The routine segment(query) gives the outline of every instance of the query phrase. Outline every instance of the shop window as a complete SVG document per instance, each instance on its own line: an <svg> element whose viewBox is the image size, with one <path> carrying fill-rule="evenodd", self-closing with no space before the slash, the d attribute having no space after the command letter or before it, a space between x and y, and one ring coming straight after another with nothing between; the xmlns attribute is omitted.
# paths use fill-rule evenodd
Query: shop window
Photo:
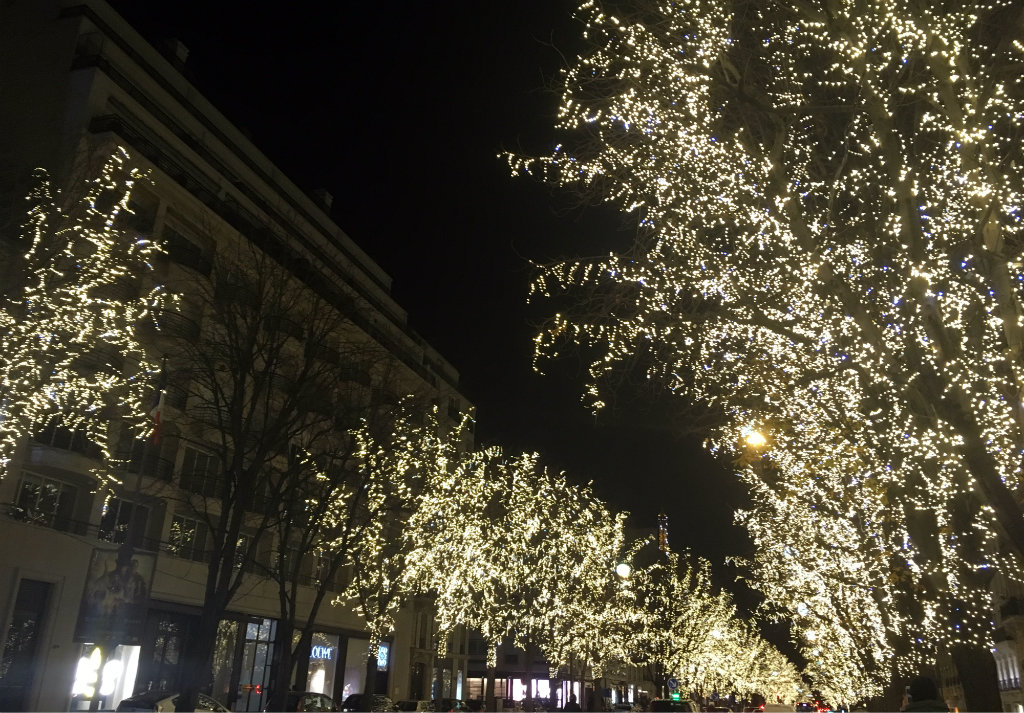
<svg viewBox="0 0 1024 713"><path fill-rule="evenodd" d="M265 706L265 698L270 680L276 624L276 619L252 619L247 622L239 680L240 696L236 704L236 710L263 710Z"/></svg>
<svg viewBox="0 0 1024 713"><path fill-rule="evenodd" d="M239 621L223 619L219 622L212 664L213 682L211 692L213 698L226 704L230 703L236 694L231 685L231 678L234 667L239 629Z"/></svg>
<svg viewBox="0 0 1024 713"><path fill-rule="evenodd" d="M208 497L214 497L218 494L220 479L220 470L217 458L210 454L191 447L185 446L181 472L181 489Z"/></svg>
<svg viewBox="0 0 1024 713"><path fill-rule="evenodd" d="M50 583L26 579L20 582L11 618L4 640L4 645L0 658L0 710L7 711L30 710L28 698L35 672L42 668L38 660L40 636L52 586Z"/></svg>
<svg viewBox="0 0 1024 713"><path fill-rule="evenodd" d="M81 645L72 691L71 710L111 710L122 700L133 695L135 682L139 664L140 645L117 645L105 658L101 648L92 642Z"/></svg>
<svg viewBox="0 0 1024 713"><path fill-rule="evenodd" d="M77 489L61 481L30 473L24 473L19 484L15 510L16 516L26 521L64 531L71 529L73 522L73 511Z"/></svg>
<svg viewBox="0 0 1024 713"><path fill-rule="evenodd" d="M205 549L207 528L205 524L197 520L179 515L174 515L172 519L168 549L171 554L186 559L205 561Z"/></svg>
<svg viewBox="0 0 1024 713"><path fill-rule="evenodd" d="M145 688L165 690L177 684L179 663L185 638L189 628L187 621L182 617L168 614L156 620L151 654L146 662L147 676L140 676Z"/></svg>
<svg viewBox="0 0 1024 713"><path fill-rule="evenodd" d="M311 644L309 665L306 690L312 692L333 695L336 670L339 648L339 636L320 632L314 632Z"/></svg>

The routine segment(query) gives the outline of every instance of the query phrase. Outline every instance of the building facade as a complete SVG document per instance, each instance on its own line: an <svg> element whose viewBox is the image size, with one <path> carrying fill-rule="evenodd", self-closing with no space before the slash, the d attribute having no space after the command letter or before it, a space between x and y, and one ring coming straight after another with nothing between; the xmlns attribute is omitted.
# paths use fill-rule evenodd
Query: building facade
<svg viewBox="0 0 1024 713"><path fill-rule="evenodd" d="M180 71L186 52L178 45L167 56L146 41L103 1L16 0L0 5L0 149L0 237L16 241L34 168L45 167L58 185L68 185L92 158L120 145L151 175L153 185L139 188L133 197L135 229L164 241L169 251L162 275L166 279L201 279L224 245L248 244L295 269L295 280L339 309L362 340L389 355L403 388L429 396L446 419L468 409L455 369L408 326L406 312L390 297L390 278L329 218L329 196L310 197L293 184L197 91ZM169 396L161 447L124 455L123 491L110 498L95 492L93 451L73 433L54 425L23 445L0 488L0 686L0 710L68 710L115 707L120 699L140 690L177 688L181 674L181 653L200 613L208 565L201 525L174 494L201 494L211 455L175 435L175 417L189 407ZM219 627L210 694L234 710L264 710L272 670L279 604L275 585L256 575L232 601ZM442 661L435 656L427 604L407 606L391 639L379 648L377 692L396 698L419 698L433 691L457 697L466 678L465 641ZM368 641L362 619L342 606L323 606L317 616L306 687L340 698L363 689ZM321 565L311 553L299 553L308 560L299 599L312 599Z"/></svg>

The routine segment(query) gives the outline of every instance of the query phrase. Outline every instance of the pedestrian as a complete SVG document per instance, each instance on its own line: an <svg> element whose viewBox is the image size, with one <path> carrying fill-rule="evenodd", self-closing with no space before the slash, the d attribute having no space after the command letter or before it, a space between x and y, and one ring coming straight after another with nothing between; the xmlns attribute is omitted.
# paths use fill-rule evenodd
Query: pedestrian
<svg viewBox="0 0 1024 713"><path fill-rule="evenodd" d="M913 680L906 690L905 701L902 711L949 711L948 707L941 698L937 685L932 679L925 676L919 676Z"/></svg>
<svg viewBox="0 0 1024 713"><path fill-rule="evenodd" d="M564 711L572 711L576 712L581 711L581 707L577 702L577 698L575 693L570 693L567 701L564 705L562 709Z"/></svg>

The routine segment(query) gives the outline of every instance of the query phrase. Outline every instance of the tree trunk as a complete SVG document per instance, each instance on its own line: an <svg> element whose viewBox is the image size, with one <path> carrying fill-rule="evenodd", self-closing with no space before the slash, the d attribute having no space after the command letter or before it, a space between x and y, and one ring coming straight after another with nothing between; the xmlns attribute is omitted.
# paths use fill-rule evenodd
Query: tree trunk
<svg viewBox="0 0 1024 713"><path fill-rule="evenodd" d="M311 653L313 629L311 624L305 627L301 632L300 637L293 651L294 671L294 677L292 681L292 685L295 690L305 691L309 673L309 662ZM334 692L326 691L329 696Z"/></svg>
<svg viewBox="0 0 1024 713"><path fill-rule="evenodd" d="M528 680L527 687L527 694L531 701L533 710L537 710L536 703L536 689L534 671L535 671L536 647L531 643L526 646L525 654L527 658L526 667Z"/></svg>
<svg viewBox="0 0 1024 713"><path fill-rule="evenodd" d="M273 669L268 700L266 706L267 710L284 710L286 701L286 695L291 683L292 656L292 647L291 643L294 628L289 620L281 619L277 624L274 644Z"/></svg>
<svg viewBox="0 0 1024 713"><path fill-rule="evenodd" d="M371 695L376 693L377 673L377 657L371 653L367 653L364 686L364 694ZM366 699L367 703L370 700Z"/></svg>
<svg viewBox="0 0 1024 713"><path fill-rule="evenodd" d="M495 667L488 667L487 672L487 677L485 693L485 705L487 711L497 711L495 692L496 678L496 671Z"/></svg>
<svg viewBox="0 0 1024 713"><path fill-rule="evenodd" d="M950 650L951 655L964 691L966 710L971 711L1002 711L1002 702L999 694L996 664L990 651L984 646L973 647L961 645Z"/></svg>
<svg viewBox="0 0 1024 713"><path fill-rule="evenodd" d="M212 659L218 632L218 626L225 607L206 605L201 613L194 631L190 631L183 647L183 662L179 683L179 695L175 711L195 711L199 692L211 685L212 671Z"/></svg>

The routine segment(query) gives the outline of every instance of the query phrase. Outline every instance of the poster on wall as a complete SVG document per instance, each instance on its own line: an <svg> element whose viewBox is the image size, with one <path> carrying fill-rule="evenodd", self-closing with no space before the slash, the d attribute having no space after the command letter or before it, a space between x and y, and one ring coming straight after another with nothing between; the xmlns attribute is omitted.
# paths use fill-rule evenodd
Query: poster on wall
<svg viewBox="0 0 1024 713"><path fill-rule="evenodd" d="M95 548L92 553L78 617L75 637L76 641L122 645L139 645L143 637L151 583L155 566L155 554L135 552L129 548L111 549Z"/></svg>

